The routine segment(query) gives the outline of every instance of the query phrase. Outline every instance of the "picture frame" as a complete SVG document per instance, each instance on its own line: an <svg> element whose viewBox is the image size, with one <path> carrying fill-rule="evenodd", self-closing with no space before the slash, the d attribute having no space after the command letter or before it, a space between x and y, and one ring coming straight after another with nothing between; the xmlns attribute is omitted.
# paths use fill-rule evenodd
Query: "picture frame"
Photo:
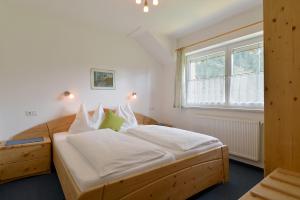
<svg viewBox="0 0 300 200"><path fill-rule="evenodd" d="M115 76L115 71L113 70L109 70L93 68L91 70L91 88L94 90L112 90L116 89Z"/></svg>

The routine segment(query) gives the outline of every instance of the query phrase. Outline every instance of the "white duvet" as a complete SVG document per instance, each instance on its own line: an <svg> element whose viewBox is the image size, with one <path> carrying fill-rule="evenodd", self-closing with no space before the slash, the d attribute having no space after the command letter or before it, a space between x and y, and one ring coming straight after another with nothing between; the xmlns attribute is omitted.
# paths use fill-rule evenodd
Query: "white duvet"
<svg viewBox="0 0 300 200"><path fill-rule="evenodd" d="M171 149L179 151L187 151L204 146L216 143L220 143L220 141L216 138L206 135L180 129L154 125L142 125L135 128L128 129L127 134L131 135L162 146Z"/></svg>
<svg viewBox="0 0 300 200"><path fill-rule="evenodd" d="M165 152L155 145L139 139L133 137L118 133L110 129L104 129L73 135L67 136L67 141L84 157L95 170L98 174L100 178L116 173L118 173L138 166L148 161L149 162L162 157L167 153Z"/></svg>

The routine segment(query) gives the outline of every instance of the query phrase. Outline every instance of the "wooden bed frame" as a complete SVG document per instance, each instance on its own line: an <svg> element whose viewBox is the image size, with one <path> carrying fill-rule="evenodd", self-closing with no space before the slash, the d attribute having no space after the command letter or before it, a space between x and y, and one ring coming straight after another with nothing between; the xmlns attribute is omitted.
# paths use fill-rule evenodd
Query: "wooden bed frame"
<svg viewBox="0 0 300 200"><path fill-rule="evenodd" d="M180 200L185 199L213 185L228 181L229 173L229 159L227 146L219 147L206 152L194 155L184 159L175 161L170 164L164 165L146 172L134 175L130 177L95 187L83 192L79 188L58 152L53 144L53 160L66 200L115 200L120 199L124 200L171 199L176 199ZM35 127L13 137L13 139L21 139L35 136L42 136L49 135L53 140L53 134L67 131L75 118L75 114L70 116L63 117ZM157 124L157 121L143 115L135 113L137 119L139 124Z"/></svg>
<svg viewBox="0 0 300 200"><path fill-rule="evenodd" d="M49 137L52 139L53 134L60 132L63 132L68 131L69 128L73 122L76 116L75 114L67 116L66 116L41 124L27 130L15 135L11 138L12 140L25 139L36 137ZM155 120L151 118L138 113L134 113L136 118L138 122L138 124L144 124L146 125L157 124L159 123ZM89 113L91 116L94 112L95 111L90 111ZM104 108L105 114L109 109L105 108L105 110Z"/></svg>

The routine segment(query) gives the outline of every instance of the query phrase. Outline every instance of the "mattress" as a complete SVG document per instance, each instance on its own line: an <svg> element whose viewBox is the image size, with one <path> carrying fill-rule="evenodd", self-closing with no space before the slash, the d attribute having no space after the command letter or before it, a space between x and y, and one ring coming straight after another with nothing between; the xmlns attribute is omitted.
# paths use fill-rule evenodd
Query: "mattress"
<svg viewBox="0 0 300 200"><path fill-rule="evenodd" d="M165 165L174 161L174 156L170 153L167 152L163 157L154 160L148 161L136 167L123 171L119 173L109 175L104 178L100 178L96 170L89 164L88 160L69 143L66 138L68 134L67 132L58 133L54 134L54 147L57 153L61 157L62 161L67 168L70 172L74 180L78 186L81 191L83 192L91 188L116 181L140 173Z"/></svg>

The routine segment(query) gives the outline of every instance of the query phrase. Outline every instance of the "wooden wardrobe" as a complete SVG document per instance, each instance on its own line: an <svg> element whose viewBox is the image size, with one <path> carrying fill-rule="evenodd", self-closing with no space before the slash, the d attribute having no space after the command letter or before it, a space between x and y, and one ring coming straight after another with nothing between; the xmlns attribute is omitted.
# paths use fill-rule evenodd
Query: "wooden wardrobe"
<svg viewBox="0 0 300 200"><path fill-rule="evenodd" d="M267 175L275 169L279 167L300 172L300 0L264 0L264 30L265 52L265 175Z"/></svg>

